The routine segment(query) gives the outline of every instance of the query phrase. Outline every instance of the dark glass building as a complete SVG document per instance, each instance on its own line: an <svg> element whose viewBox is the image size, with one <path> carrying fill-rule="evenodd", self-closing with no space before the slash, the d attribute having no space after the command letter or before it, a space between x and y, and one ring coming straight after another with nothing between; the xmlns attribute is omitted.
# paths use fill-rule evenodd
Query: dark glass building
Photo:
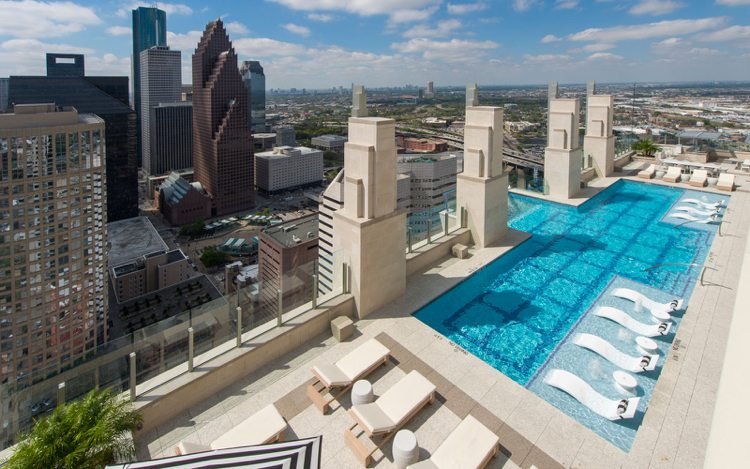
<svg viewBox="0 0 750 469"><path fill-rule="evenodd" d="M105 121L107 197L107 221L113 221L138 216L138 198L136 144L136 114L127 104L128 77L80 77L60 76L54 77L11 76L9 82L9 103L21 104L53 103L65 107L74 107L80 113L90 113L98 115Z"/></svg>
<svg viewBox="0 0 750 469"><path fill-rule="evenodd" d="M151 175L160 175L171 171L189 168L193 167L192 140L192 119L193 111L191 102L177 102L175 103L161 103L150 108L150 131L152 140L150 165Z"/></svg>
<svg viewBox="0 0 750 469"><path fill-rule="evenodd" d="M208 24L192 57L193 89L193 149L194 179L199 182L212 198L212 214L218 216L249 209L254 206L254 161L252 136L248 126L248 96L238 65L237 55L220 19Z"/></svg>
<svg viewBox="0 0 750 469"><path fill-rule="evenodd" d="M47 77L81 77L85 76L84 57L82 54L62 54L48 53L46 56Z"/></svg>
<svg viewBox="0 0 750 469"><path fill-rule="evenodd" d="M132 11L132 24L133 46L131 59L132 69L134 108L137 114L137 156L139 164L142 156L141 115L140 52L155 46L167 46L166 36L167 28L165 11L150 7L138 7Z"/></svg>
<svg viewBox="0 0 750 469"><path fill-rule="evenodd" d="M265 111L266 100L265 91L265 77L263 68L258 61L244 61L240 70L247 89L249 106L248 122L253 133L261 133L266 132Z"/></svg>

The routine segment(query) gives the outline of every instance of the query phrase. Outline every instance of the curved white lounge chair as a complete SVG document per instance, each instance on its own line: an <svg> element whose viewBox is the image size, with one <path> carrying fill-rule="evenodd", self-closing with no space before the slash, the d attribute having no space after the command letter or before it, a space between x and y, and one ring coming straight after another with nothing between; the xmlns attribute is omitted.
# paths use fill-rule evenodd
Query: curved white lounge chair
<svg viewBox="0 0 750 469"><path fill-rule="evenodd" d="M664 312L670 314L677 310L681 310L683 305L683 299L679 298L675 298L667 303L659 303L649 298L640 292L626 288L616 288L611 293L611 295L631 301L644 307L651 311L654 316L662 317Z"/></svg>
<svg viewBox="0 0 750 469"><path fill-rule="evenodd" d="M719 224L720 221L718 219L715 215L705 218L699 218L683 212L679 212L675 213L669 213L669 217L687 220L698 223L705 224Z"/></svg>
<svg viewBox="0 0 750 469"><path fill-rule="evenodd" d="M726 200L722 199L721 201L712 203L703 201L693 198L687 198L680 201L682 203L686 203L693 204L706 209L718 209L726 206Z"/></svg>
<svg viewBox="0 0 750 469"><path fill-rule="evenodd" d="M569 394L591 410L596 413L610 420L626 419L631 418L635 415L641 397L635 397L618 400L609 399L604 396L595 390L581 378L567 371L559 369L553 369L545 377L544 382L549 385L557 388Z"/></svg>
<svg viewBox="0 0 750 469"><path fill-rule="evenodd" d="M706 210L701 210L697 208L689 206L678 206L674 210L687 213L694 216L710 217L711 216L721 216L720 209Z"/></svg>
<svg viewBox="0 0 750 469"><path fill-rule="evenodd" d="M648 337L653 337L661 335L668 335L673 324L669 322L663 322L656 324L645 324L634 319L623 311L612 307L603 306L598 308L593 312L597 316L608 319L619 324L624 327L640 335Z"/></svg>
<svg viewBox="0 0 750 469"><path fill-rule="evenodd" d="M598 336L585 333L580 333L575 336L573 340L574 344L592 351L596 353L622 369L636 373L653 370L657 365L659 354L650 354L639 357L629 355L619 350L609 342Z"/></svg>

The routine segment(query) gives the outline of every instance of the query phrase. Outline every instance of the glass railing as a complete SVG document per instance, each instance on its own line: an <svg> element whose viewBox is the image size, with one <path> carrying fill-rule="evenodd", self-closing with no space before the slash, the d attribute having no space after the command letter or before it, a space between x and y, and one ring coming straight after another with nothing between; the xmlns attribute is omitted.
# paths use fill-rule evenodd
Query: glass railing
<svg viewBox="0 0 750 469"><path fill-rule="evenodd" d="M457 207L455 189L444 193L435 205L431 208L410 213L407 217L407 229L406 252L410 253L419 248L437 241L441 238L454 232L461 227L461 210Z"/></svg>
<svg viewBox="0 0 750 469"><path fill-rule="evenodd" d="M35 420L50 413L59 402L77 399L95 387L140 394L185 373L228 351L266 331L283 324L344 292L348 268L342 255L338 252L308 262L288 271L279 279L263 279L263 271L259 273L257 282L242 285L229 294L210 301L206 295L191 295L190 283L182 287L180 298L184 311L113 339L91 351L76 366L63 370L51 367L20 376L0 385L0 450L13 444L18 433L28 430Z"/></svg>

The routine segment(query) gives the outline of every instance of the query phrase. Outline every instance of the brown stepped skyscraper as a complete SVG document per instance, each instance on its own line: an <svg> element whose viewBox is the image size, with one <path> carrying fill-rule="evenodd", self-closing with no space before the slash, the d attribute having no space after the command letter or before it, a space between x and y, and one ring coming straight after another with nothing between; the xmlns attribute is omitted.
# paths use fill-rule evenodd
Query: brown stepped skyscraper
<svg viewBox="0 0 750 469"><path fill-rule="evenodd" d="M254 207L254 161L252 137L247 124L248 108L247 91L239 71L237 57L221 20L217 20L208 24L193 56L193 159L195 180L201 183L213 200L212 215L219 216L248 209Z"/></svg>

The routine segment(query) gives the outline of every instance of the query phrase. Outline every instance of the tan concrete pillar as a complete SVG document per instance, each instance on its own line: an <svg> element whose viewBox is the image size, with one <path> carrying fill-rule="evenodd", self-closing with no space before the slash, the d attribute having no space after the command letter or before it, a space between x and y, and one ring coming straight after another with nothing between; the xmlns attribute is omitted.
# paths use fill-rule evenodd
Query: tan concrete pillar
<svg viewBox="0 0 750 469"><path fill-rule="evenodd" d="M350 283L359 317L362 318L404 294L406 285L406 210L396 208L396 165L395 122L392 118L349 118L349 140L345 146L344 207L333 213L333 228L334 246L342 253L349 265L351 274Z"/></svg>
<svg viewBox="0 0 750 469"><path fill-rule="evenodd" d="M471 231L474 244L478 247L482 248L499 242L507 232L508 190L508 179L504 172L502 159L503 137L503 110L497 107L481 106L466 107L466 121L464 135L464 171L457 176L457 202L459 207L465 207L468 213L468 226Z"/></svg>
<svg viewBox="0 0 750 469"><path fill-rule="evenodd" d="M609 95L592 95L587 96L586 131L584 138L584 154L586 158L591 158L596 172L599 177L607 177L612 175L614 171L615 139L613 131L614 96Z"/></svg>
<svg viewBox="0 0 750 469"><path fill-rule="evenodd" d="M549 195L565 199L575 196L580 190L583 149L581 148L578 128L579 124L580 101L576 99L555 98L550 99L548 113L548 144L545 150L545 183L549 190Z"/></svg>

